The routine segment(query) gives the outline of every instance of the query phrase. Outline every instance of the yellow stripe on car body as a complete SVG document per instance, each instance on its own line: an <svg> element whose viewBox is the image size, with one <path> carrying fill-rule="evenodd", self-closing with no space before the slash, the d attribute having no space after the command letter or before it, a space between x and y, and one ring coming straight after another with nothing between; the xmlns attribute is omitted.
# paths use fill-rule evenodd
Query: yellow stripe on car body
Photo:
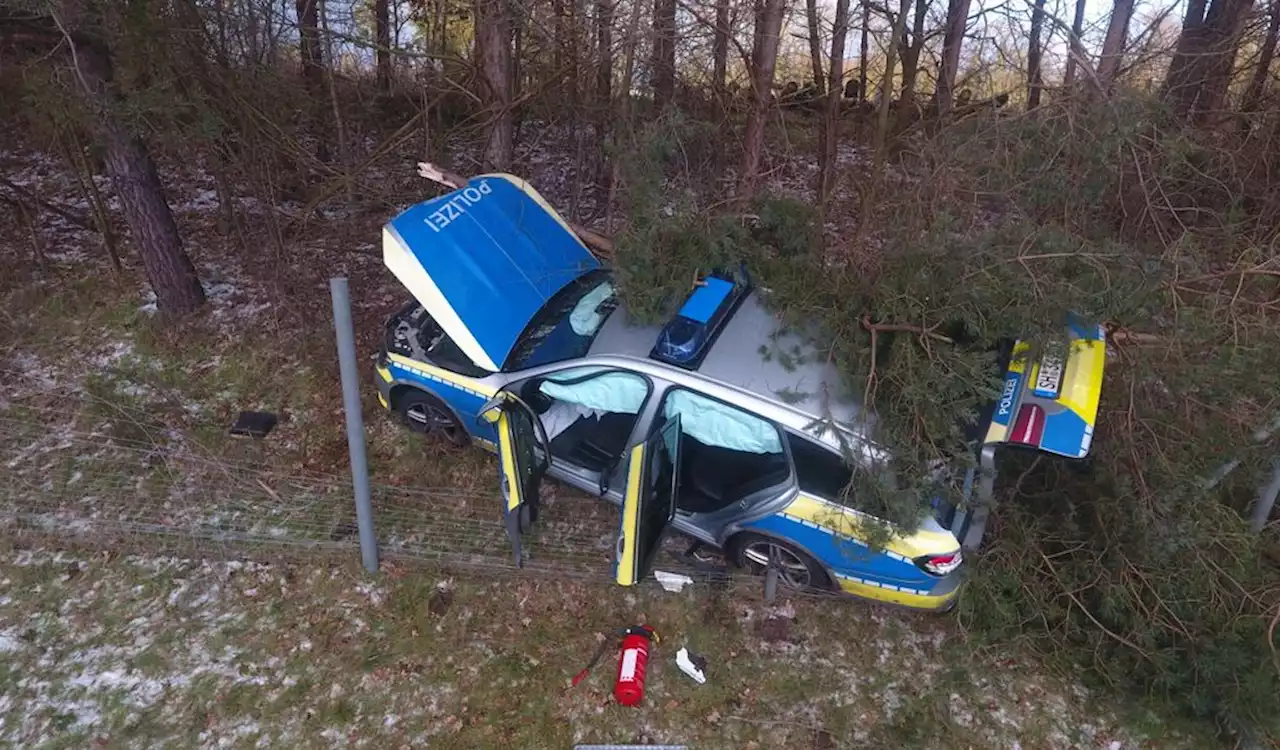
<svg viewBox="0 0 1280 750"><path fill-rule="evenodd" d="M506 501L508 513L514 511L519 505L522 499L522 489L519 476L516 470L513 435L509 417L505 411L498 410L499 414L497 427L501 448L500 453L504 477L508 486Z"/></svg>
<svg viewBox="0 0 1280 750"><path fill-rule="evenodd" d="M869 523L882 523L873 516L802 493L781 511L783 515L827 531L840 537L849 539L865 546L865 540L869 535L864 527ZM950 532L919 529L909 535L894 535L885 544L884 551L892 556L910 561L922 555L945 554L959 549L959 544Z"/></svg>
<svg viewBox="0 0 1280 750"><path fill-rule="evenodd" d="M497 393L498 389L474 379L454 373L434 365L419 361L391 352L388 357L391 362L416 374L468 391L485 398L491 397Z"/></svg>
<svg viewBox="0 0 1280 750"><path fill-rule="evenodd" d="M638 538L639 499L642 486L645 443L639 443L631 451L626 490L622 510L621 533L622 543L618 556L615 577L618 584L626 586L634 585Z"/></svg>

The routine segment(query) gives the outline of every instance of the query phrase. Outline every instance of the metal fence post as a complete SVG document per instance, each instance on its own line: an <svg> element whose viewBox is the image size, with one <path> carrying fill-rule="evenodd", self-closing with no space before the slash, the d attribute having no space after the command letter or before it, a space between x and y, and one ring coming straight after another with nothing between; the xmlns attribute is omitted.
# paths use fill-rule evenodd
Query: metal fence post
<svg viewBox="0 0 1280 750"><path fill-rule="evenodd" d="M1255 533L1260 533L1266 525L1280 493L1280 456L1273 461L1273 471L1269 483L1261 489L1253 511L1251 522L1251 530Z"/></svg>
<svg viewBox="0 0 1280 750"><path fill-rule="evenodd" d="M373 518L365 439L360 401L356 354L348 282L345 277L330 278L330 286L340 368L346 426L360 546L363 564L367 572L377 572L379 564L377 544Z"/></svg>

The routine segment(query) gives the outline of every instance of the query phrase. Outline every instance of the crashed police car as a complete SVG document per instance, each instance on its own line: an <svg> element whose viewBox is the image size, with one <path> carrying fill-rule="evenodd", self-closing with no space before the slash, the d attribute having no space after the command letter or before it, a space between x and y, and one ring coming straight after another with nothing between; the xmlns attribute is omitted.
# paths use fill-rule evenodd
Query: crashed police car
<svg viewBox="0 0 1280 750"><path fill-rule="evenodd" d="M869 516L851 505L844 491L853 475L845 453L873 462L884 453L859 426L860 405L831 363L819 360L797 363L761 356L761 345L789 348L801 341L765 308L762 292L742 273L712 274L700 281L665 325L638 325L618 298L611 274L526 181L503 173L475 177L459 190L409 208L383 227L383 262L415 298L388 322L385 343L376 363L380 402L415 430L435 433L459 445L474 442L498 454L505 526L519 565L521 538L537 519L540 482L550 476L621 507L614 571L617 583L631 586L647 575L665 534L674 531L752 571L776 568L785 587L827 589L922 610L945 610L954 603L962 578L963 552L980 543L990 503L997 445L1017 445L1073 459L1085 458L1091 445L1105 358L1103 329L1071 323L1056 348L1017 342L1008 351L1003 393L983 420L979 466L964 476L964 504L943 503L915 529L869 544ZM811 428L823 420L842 425L840 434Z"/></svg>

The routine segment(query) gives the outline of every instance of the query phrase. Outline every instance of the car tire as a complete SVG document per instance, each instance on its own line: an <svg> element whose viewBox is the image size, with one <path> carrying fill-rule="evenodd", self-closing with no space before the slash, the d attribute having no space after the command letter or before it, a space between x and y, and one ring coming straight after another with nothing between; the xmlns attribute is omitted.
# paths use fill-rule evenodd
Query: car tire
<svg viewBox="0 0 1280 750"><path fill-rule="evenodd" d="M778 538L747 532L732 538L728 547L731 559L736 566L757 575L765 575L769 559L779 566L779 585L792 591L817 590L830 590L832 586L831 578L823 567L807 553L792 544Z"/></svg>
<svg viewBox="0 0 1280 750"><path fill-rule="evenodd" d="M450 444L459 447L467 445L470 439L468 432L445 404L433 395L412 388L395 397L395 409L401 420L409 429L420 434L438 436Z"/></svg>

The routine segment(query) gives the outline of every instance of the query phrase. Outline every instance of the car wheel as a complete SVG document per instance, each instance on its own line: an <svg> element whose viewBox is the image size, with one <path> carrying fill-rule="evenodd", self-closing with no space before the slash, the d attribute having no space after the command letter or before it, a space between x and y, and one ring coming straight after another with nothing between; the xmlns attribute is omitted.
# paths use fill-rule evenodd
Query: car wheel
<svg viewBox="0 0 1280 750"><path fill-rule="evenodd" d="M731 546L733 560L736 565L758 575L763 575L771 565L779 569L779 584L790 590L828 589L832 586L826 571L809 555L795 546L776 538L750 533L746 533L735 537Z"/></svg>
<svg viewBox="0 0 1280 750"><path fill-rule="evenodd" d="M404 393L397 398L396 409L405 425L415 432L426 435L438 435L454 446L465 446L469 440L469 435L465 429L442 402L433 396L424 392L415 390Z"/></svg>

